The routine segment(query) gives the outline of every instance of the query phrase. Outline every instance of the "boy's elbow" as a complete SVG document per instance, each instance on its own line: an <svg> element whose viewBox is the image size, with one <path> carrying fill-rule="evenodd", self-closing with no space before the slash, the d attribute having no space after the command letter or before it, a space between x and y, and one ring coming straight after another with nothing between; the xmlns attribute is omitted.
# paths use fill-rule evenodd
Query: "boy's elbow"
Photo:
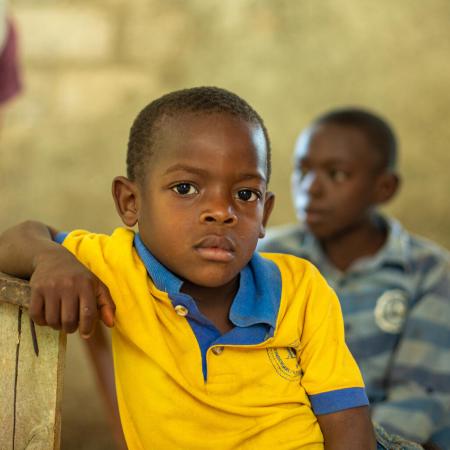
<svg viewBox="0 0 450 450"><path fill-rule="evenodd" d="M41 222L34 220L26 220L11 227L4 231L0 237L0 244L2 241L9 243L18 241L22 241L23 239L44 238L48 238L53 240L57 233L57 230Z"/></svg>
<svg viewBox="0 0 450 450"><path fill-rule="evenodd" d="M34 220L27 220L22 222L18 225L18 229L25 234L30 235L48 235L53 238L53 233L52 228L41 222Z"/></svg>

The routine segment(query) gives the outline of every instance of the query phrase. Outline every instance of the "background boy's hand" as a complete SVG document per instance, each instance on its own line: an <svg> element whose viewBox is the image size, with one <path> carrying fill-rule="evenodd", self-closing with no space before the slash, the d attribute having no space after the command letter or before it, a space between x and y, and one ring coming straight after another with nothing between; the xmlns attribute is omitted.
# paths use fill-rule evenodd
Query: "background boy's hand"
<svg viewBox="0 0 450 450"><path fill-rule="evenodd" d="M31 299L29 313L34 322L39 325L47 325L55 329L71 333L78 328L81 336L86 339L94 332L97 320L100 318L106 326L110 327L114 325L115 306L108 289L99 279L82 264L67 250L62 247L54 247L40 254L34 262L34 271L30 279L31 293Z"/></svg>

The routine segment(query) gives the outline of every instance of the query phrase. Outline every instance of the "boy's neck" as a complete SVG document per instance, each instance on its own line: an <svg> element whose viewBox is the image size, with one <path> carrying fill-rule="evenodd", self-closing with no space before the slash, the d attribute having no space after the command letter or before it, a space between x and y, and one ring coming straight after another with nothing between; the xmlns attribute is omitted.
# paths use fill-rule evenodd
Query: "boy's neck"
<svg viewBox="0 0 450 450"><path fill-rule="evenodd" d="M217 287L207 287L196 285L186 281L182 284L181 292L188 294L195 300L199 309L218 329L223 334L231 330L233 326L229 319L229 312L235 296L239 287L239 275L237 277L225 285Z"/></svg>
<svg viewBox="0 0 450 450"><path fill-rule="evenodd" d="M344 272L358 259L376 254L386 241L387 235L387 230L380 222L370 218L363 222L345 230L341 233L329 238L320 241L321 246L329 261L338 269Z"/></svg>

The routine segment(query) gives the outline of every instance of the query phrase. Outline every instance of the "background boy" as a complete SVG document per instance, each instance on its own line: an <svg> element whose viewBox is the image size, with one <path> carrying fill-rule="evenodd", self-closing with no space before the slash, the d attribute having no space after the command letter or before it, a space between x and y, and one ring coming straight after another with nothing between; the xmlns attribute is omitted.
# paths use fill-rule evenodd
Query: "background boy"
<svg viewBox="0 0 450 450"><path fill-rule="evenodd" d="M55 231L39 223L26 223L5 233L0 241L0 269L15 276L31 276L32 296L30 312L36 323L71 332L78 327L83 335L91 335L98 307L104 323L113 326L113 345L118 403L128 448L239 449L248 448L375 449L362 378L345 344L338 300L313 266L296 258L282 255L265 258L253 253L258 239L262 236L275 199L266 189L270 173L270 143L261 117L244 101L230 92L215 88L197 88L170 93L151 103L138 116L131 129L127 159L128 177L116 177L113 183L113 194L118 213L127 228L138 224L139 234L121 227L109 236L76 231L64 237L64 244L86 267L50 238L60 238ZM117 308L116 318L110 292Z"/></svg>
<svg viewBox="0 0 450 450"><path fill-rule="evenodd" d="M300 224L271 230L258 248L263 251L290 253L312 261L336 291L341 302L346 330L346 341L361 369L372 406L372 417L387 429L420 442L430 441L445 449L450 449L450 322L449 255L444 249L410 234L396 221L377 212L376 207L390 200L397 191L399 180L396 170L397 145L393 131L385 121L372 113L359 109L348 108L331 111L318 118L300 135L295 148L292 181L293 198Z"/></svg>

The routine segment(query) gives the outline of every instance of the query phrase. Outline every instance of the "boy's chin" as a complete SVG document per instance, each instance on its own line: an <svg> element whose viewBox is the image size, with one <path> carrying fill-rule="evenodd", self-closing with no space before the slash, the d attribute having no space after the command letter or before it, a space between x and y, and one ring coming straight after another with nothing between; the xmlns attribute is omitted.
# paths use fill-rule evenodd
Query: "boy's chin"
<svg viewBox="0 0 450 450"><path fill-rule="evenodd" d="M208 272L192 274L186 274L186 276L182 277L186 282L192 285L202 288L211 288L209 289L219 288L223 287L231 283L237 279L239 273L222 273L219 271L208 271Z"/></svg>
<svg viewBox="0 0 450 450"><path fill-rule="evenodd" d="M305 227L316 239L321 240L325 240L329 239L333 237L333 230L329 229L325 224L320 225L307 223L305 221Z"/></svg>

